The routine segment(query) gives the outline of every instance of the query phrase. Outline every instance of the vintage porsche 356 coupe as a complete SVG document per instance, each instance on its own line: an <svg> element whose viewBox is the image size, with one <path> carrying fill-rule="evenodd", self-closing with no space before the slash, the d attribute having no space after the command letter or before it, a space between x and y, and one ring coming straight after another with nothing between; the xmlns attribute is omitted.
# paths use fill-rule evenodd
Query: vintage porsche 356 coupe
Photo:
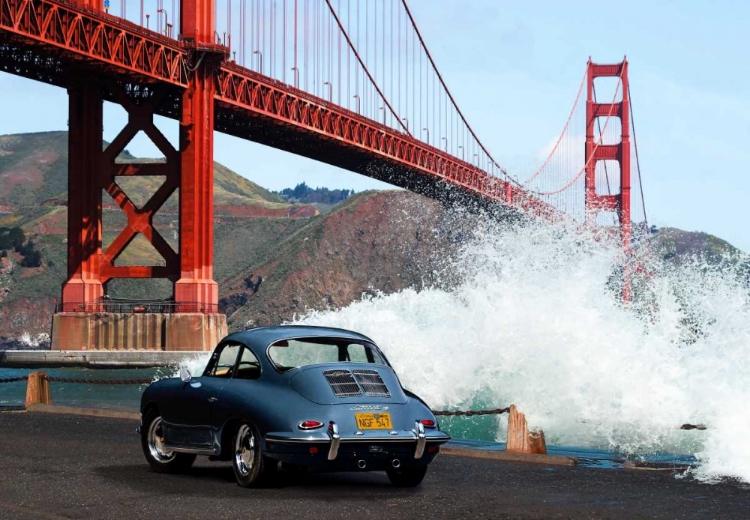
<svg viewBox="0 0 750 520"><path fill-rule="evenodd" d="M183 471L190 467L198 454L231 462L239 486L255 486L277 471L280 465L295 468L313 467L330 471L385 471L393 485L407 487L418 485L424 478L427 467L450 437L439 429L437 420L427 405L417 396L403 388L385 356L368 337L353 332L337 329L301 326L285 326L254 329L229 335L218 344L201 377L194 377L184 368L178 378L163 379L149 386L142 395L140 429L143 451L148 462L155 471L164 473Z"/></svg>

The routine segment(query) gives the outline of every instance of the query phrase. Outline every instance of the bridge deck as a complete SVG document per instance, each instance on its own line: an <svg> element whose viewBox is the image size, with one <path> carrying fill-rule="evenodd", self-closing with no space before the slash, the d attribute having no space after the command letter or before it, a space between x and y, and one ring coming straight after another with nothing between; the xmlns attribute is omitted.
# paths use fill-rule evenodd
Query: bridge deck
<svg viewBox="0 0 750 520"><path fill-rule="evenodd" d="M507 205L523 212L550 219L564 218L562 213L516 186L442 150L409 135L293 87L225 61L215 74L216 96L215 130L317 160L441 200L467 197L488 206ZM145 85L171 91L156 112L172 119L179 116L179 92L186 87L189 75L189 51L182 43L114 17L59 0L0 0L0 70L62 87L92 75L135 86L134 93L139 95ZM456 189L446 189L445 184Z"/></svg>
<svg viewBox="0 0 750 520"><path fill-rule="evenodd" d="M143 458L133 421L4 412L0 414L0 519L106 518L111 519L152 518L208 519L265 518L305 518L309 516L346 519L427 518L742 518L750 508L750 491L731 484L706 485L687 480L677 480L670 474L527 465L442 456L435 461L423 485L415 490L393 489L382 474L341 474L288 477L278 487L250 490L237 487L228 463L198 462L189 475L170 476L151 473Z"/></svg>

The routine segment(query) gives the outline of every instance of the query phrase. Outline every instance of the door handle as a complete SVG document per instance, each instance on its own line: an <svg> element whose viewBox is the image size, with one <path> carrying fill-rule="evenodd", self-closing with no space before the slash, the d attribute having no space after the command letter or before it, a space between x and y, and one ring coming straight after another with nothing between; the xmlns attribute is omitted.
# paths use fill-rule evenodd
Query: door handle
<svg viewBox="0 0 750 520"><path fill-rule="evenodd" d="M217 397L210 397L209 399L208 397L208 402L213 403L219 400L218 399Z"/></svg>

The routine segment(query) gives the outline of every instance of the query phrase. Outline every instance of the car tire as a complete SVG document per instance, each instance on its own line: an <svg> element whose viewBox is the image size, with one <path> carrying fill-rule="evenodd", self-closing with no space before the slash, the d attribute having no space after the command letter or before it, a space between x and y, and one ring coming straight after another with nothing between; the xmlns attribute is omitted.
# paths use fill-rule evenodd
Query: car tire
<svg viewBox="0 0 750 520"><path fill-rule="evenodd" d="M246 422L239 425L233 439L232 446L232 465L237 483L243 487L255 487L265 484L276 471L278 465L277 461L268 458L263 455L262 440L258 430L253 424Z"/></svg>
<svg viewBox="0 0 750 520"><path fill-rule="evenodd" d="M197 456L192 454L170 452L164 448L163 441L163 435L161 430L162 419L157 410L153 410L145 416L141 429L141 437L142 449L146 459L150 466L155 472L162 473L180 473L188 470L192 466Z"/></svg>
<svg viewBox="0 0 750 520"><path fill-rule="evenodd" d="M425 477L427 470L427 466L417 466L411 468L395 470L387 470L388 477L392 484L397 487L415 487L419 485Z"/></svg>

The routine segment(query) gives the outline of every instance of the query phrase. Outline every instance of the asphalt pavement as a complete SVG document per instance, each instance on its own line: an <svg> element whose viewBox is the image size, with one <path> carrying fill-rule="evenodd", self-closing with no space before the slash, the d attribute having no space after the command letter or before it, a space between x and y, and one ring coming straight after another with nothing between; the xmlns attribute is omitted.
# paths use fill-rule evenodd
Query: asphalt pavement
<svg viewBox="0 0 750 520"><path fill-rule="evenodd" d="M261 489L243 489L235 484L230 464L200 458L187 475L162 475L151 472L142 455L135 422L128 420L10 412L0 412L0 519L202 519L346 519L350 520L443 518L542 519L658 518L669 519L750 519L750 487L733 483L706 485L688 478L677 479L672 473L559 467L466 458L442 455L433 463L423 484L417 489L393 489L384 474L372 473L316 474L300 475L284 472L276 485Z"/></svg>

